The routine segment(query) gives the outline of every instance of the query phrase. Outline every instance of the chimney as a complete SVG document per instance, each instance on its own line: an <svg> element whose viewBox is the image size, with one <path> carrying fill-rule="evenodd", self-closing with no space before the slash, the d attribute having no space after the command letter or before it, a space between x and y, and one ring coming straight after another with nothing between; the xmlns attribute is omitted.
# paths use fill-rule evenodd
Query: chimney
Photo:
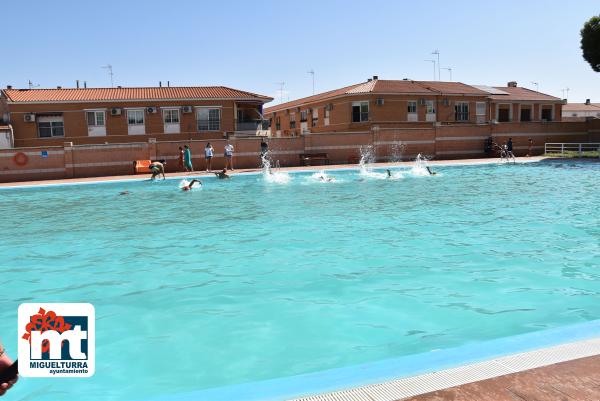
<svg viewBox="0 0 600 401"><path fill-rule="evenodd" d="M12 85L8 85L7 84L6 89L10 89L9 90L13 88Z"/></svg>
<svg viewBox="0 0 600 401"><path fill-rule="evenodd" d="M118 85L120 86L117 86L117 89L122 89L122 86Z"/></svg>
<svg viewBox="0 0 600 401"><path fill-rule="evenodd" d="M369 78L368 77L367 82L371 82L372 80L373 79Z"/></svg>
<svg viewBox="0 0 600 401"><path fill-rule="evenodd" d="M170 87L170 81L167 81L167 87Z"/></svg>
<svg viewBox="0 0 600 401"><path fill-rule="evenodd" d="M373 78L373 80L378 80L378 76L376 75L374 75Z"/></svg>
<svg viewBox="0 0 600 401"><path fill-rule="evenodd" d="M508 87L517 87L517 82L515 81L509 81L507 84Z"/></svg>
<svg viewBox="0 0 600 401"><path fill-rule="evenodd" d="M62 86L57 86L57 89L62 89Z"/></svg>
<svg viewBox="0 0 600 401"><path fill-rule="evenodd" d="M85 80L83 83L84 88L87 88L87 83Z"/></svg>
<svg viewBox="0 0 600 401"><path fill-rule="evenodd" d="M585 105L590 105L591 104L591 100L590 99L586 99Z"/></svg>
<svg viewBox="0 0 600 401"><path fill-rule="evenodd" d="M162 81L159 81L159 87L162 87Z"/></svg>
<svg viewBox="0 0 600 401"><path fill-rule="evenodd" d="M79 80L76 80L76 88L79 89L80 87L80 85Z"/></svg>

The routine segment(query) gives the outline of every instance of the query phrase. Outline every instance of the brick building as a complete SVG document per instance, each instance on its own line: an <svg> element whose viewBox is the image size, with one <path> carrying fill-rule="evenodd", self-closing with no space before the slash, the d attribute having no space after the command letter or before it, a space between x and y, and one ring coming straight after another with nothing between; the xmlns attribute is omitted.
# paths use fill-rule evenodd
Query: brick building
<svg viewBox="0 0 600 401"><path fill-rule="evenodd" d="M586 99L586 103L568 103L563 106L562 111L562 117L564 121L584 121L587 119L596 119L600 118L600 103L592 103L590 99Z"/></svg>
<svg viewBox="0 0 600 401"><path fill-rule="evenodd" d="M0 125L10 126L14 137L14 147L23 147L62 145L65 141L82 144L147 142L149 136L164 141L222 138L227 134L255 134L261 122L263 104L272 100L272 98L244 91L219 86L215 87L77 88L37 89L15 89L8 87L0 92L0 117L3 121Z"/></svg>
<svg viewBox="0 0 600 401"><path fill-rule="evenodd" d="M505 122L527 122L560 121L563 101L558 98L517 86L516 82L510 82L506 87L474 86L456 82L397 80L381 80L375 76L365 82L273 106L265 109L265 116L271 121L271 132L273 136L295 136L305 133L340 132L352 132L369 131L375 128L421 128L436 125L497 124Z"/></svg>

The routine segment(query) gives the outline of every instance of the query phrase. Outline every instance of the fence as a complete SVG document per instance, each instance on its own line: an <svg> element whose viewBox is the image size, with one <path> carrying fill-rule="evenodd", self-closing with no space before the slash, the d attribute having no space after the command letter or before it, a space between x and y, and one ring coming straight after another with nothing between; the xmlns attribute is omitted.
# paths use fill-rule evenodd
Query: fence
<svg viewBox="0 0 600 401"><path fill-rule="evenodd" d="M562 156L592 157L600 157L600 143L545 143L545 155Z"/></svg>

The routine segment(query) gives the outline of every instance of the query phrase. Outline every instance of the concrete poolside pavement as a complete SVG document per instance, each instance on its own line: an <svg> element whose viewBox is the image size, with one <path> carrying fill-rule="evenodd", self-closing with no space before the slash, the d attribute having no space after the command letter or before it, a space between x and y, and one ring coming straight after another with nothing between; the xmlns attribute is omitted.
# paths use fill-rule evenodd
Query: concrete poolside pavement
<svg viewBox="0 0 600 401"><path fill-rule="evenodd" d="M0 183L0 187L11 187L62 184L68 184L117 181L138 180L148 179L151 174L146 174L110 176L46 180L26 181ZM500 159L496 158L463 159L451 160L435 160L427 161L429 165L433 166L470 165L498 163ZM316 171L324 169L331 170L357 168L358 164L339 164L335 165L304 166L288 167L281 167L281 171ZM220 171L221 170L214 170L210 172L203 171L167 173L167 178L180 178L193 177L214 176L213 172ZM373 163L369 165L375 168L398 167L409 167L413 165L415 161L405 161L401 162ZM517 158L517 163L530 162L536 162L547 158L542 156L536 156L532 157L523 157ZM228 174L233 175L244 173L260 172L262 168L258 167L251 169L237 169L233 171L228 171Z"/></svg>
<svg viewBox="0 0 600 401"><path fill-rule="evenodd" d="M533 369L525 371L462 385L403 399L401 401L449 401L454 400L477 401L600 401L600 356L592 356Z"/></svg>

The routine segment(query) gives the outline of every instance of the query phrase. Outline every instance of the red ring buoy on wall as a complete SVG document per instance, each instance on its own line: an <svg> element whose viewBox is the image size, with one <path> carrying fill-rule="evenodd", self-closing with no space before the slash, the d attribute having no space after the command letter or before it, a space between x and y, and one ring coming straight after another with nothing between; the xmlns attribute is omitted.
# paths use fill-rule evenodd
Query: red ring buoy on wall
<svg viewBox="0 0 600 401"><path fill-rule="evenodd" d="M19 152L15 154L13 158L13 162L18 166L23 166L27 164L28 162L28 157L25 153L21 152Z"/></svg>

